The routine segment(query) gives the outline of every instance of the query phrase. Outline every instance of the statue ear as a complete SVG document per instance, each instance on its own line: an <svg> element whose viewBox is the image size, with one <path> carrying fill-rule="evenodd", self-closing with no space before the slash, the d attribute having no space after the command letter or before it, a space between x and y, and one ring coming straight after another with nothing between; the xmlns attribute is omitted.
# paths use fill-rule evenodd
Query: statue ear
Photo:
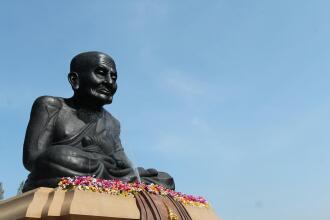
<svg viewBox="0 0 330 220"><path fill-rule="evenodd" d="M78 90L79 88L79 75L75 72L71 72L68 74L68 78L69 82L71 85L73 89L74 90Z"/></svg>

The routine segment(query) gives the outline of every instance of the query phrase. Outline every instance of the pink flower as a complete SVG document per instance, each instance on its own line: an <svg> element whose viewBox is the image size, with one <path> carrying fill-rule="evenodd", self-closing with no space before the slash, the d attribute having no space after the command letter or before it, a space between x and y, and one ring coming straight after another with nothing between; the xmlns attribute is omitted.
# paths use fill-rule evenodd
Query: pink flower
<svg viewBox="0 0 330 220"><path fill-rule="evenodd" d="M144 191L152 194L164 196L169 195L178 201L184 204L188 204L203 207L209 207L208 203L203 197L197 196L188 195L168 189L161 185L152 184L148 184L136 182L131 183L123 182L120 179L106 180L89 176L77 176L72 178L70 177L62 177L58 184L61 189L65 190L72 189L87 190L95 192L101 192L108 193L114 195L133 196L140 191Z"/></svg>

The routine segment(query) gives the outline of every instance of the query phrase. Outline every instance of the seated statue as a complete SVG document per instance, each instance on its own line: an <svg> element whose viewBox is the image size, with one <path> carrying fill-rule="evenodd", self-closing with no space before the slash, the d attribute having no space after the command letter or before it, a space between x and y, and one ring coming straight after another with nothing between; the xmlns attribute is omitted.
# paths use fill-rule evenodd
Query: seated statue
<svg viewBox="0 0 330 220"><path fill-rule="evenodd" d="M36 99L33 105L24 143L23 162L25 167L30 173L23 188L23 192L39 187L56 187L61 177L86 176L93 176L104 179L119 179L123 181L136 181L136 173L125 153L120 140L120 122L102 107L106 104L110 104L117 89L117 73L114 60L107 54L99 52L86 52L77 55L71 61L68 79L74 92L72 98L66 98L43 96ZM174 180L170 175L164 172L160 172L155 169L144 169L139 166L138 171L142 182L160 184L171 189L175 189Z"/></svg>

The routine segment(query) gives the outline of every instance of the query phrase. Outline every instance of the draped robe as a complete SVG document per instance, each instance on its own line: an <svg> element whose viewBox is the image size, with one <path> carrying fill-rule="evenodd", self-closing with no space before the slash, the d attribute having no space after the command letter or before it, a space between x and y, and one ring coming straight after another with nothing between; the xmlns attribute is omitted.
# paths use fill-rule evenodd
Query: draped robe
<svg viewBox="0 0 330 220"><path fill-rule="evenodd" d="M103 110L102 114L89 121L82 127L72 135L61 140L53 141L41 151L35 154L34 159L26 159L38 149L33 144L43 143L42 138L45 136L55 136L50 133L51 126L55 126L57 118L65 104L63 98L47 97L41 97L35 102L31 115L30 123L34 123L32 117L38 117L39 111L33 114L34 108L40 109L40 105L47 110L48 117L47 122L44 128L37 130L34 125L29 125L24 146L24 161L32 164L28 166L31 173L30 173L22 191L27 191L41 186L48 187L56 187L61 177L76 176L93 176L104 179L113 179L117 178L126 181L131 181L136 179L136 173L133 168L131 163L127 157L121 144L120 137L120 125L118 120L105 110ZM138 170L142 182L161 184L168 188L174 189L174 183L173 179L169 174L151 169L146 169L139 167ZM30 142L31 136L35 136L39 139ZM29 132L39 132L40 134L29 135ZM44 134L47 132L51 134Z"/></svg>

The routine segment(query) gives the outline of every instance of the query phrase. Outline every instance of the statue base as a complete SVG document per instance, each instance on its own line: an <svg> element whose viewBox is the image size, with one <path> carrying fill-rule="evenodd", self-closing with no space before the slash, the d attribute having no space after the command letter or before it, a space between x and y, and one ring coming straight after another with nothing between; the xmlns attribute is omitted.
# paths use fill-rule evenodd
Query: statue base
<svg viewBox="0 0 330 220"><path fill-rule="evenodd" d="M77 190L64 191L59 189L41 187L0 202L0 220L32 220L36 219L53 220L166 220L220 220L211 208L200 207L178 204L166 197L154 195L141 194L135 198L132 197L118 196L101 193Z"/></svg>

